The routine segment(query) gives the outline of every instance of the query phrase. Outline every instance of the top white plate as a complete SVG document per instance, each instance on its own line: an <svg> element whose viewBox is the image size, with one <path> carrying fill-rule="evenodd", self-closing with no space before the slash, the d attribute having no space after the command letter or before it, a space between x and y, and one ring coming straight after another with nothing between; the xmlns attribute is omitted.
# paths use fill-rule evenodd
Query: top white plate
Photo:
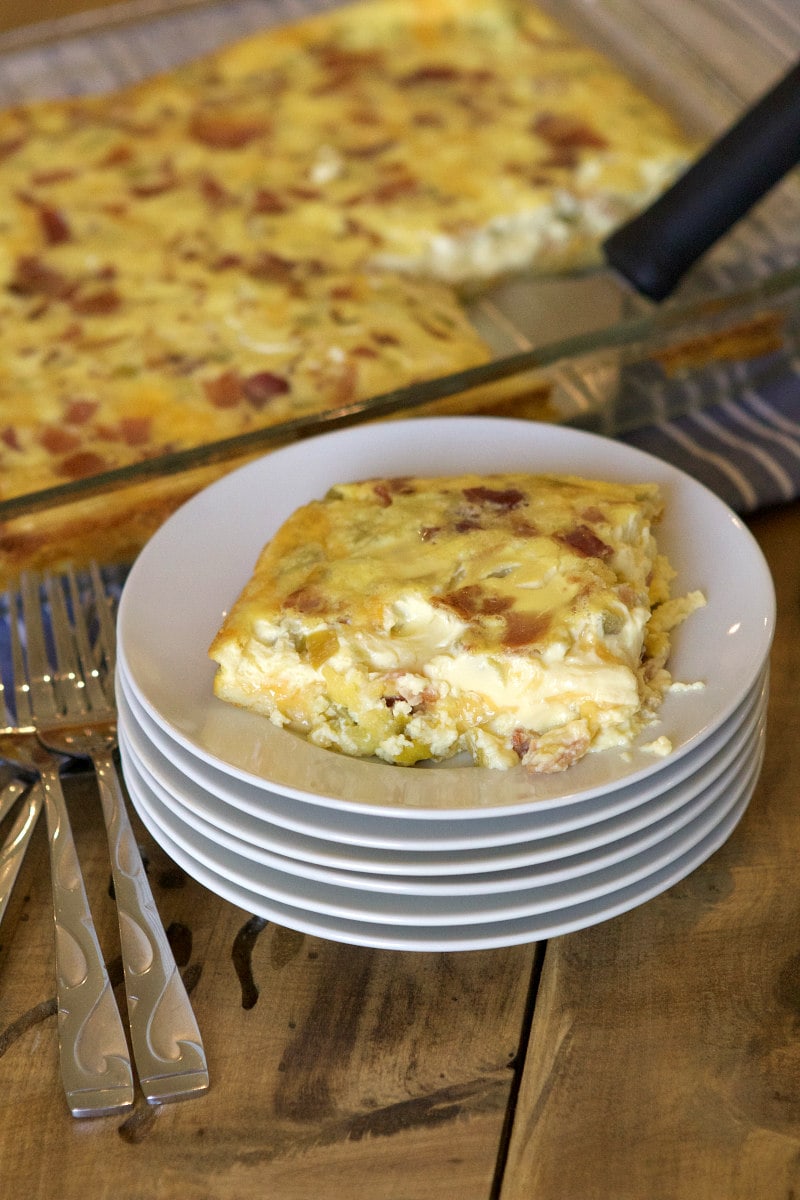
<svg viewBox="0 0 800 1200"><path fill-rule="evenodd" d="M503 418L453 417L390 422L331 433L273 453L221 479L184 505L153 537L134 564L121 597L118 629L119 651L129 683L148 714L176 740L215 768L284 794L335 806L450 818L461 812L519 810L521 806L561 806L646 778L695 748L733 712L764 666L773 636L775 609L773 584L759 547L739 518L706 488L669 465L622 444L580 431ZM704 683L702 690L670 693L641 744L665 733L674 747L667 759L656 758L637 744L629 754L613 751L592 754L559 775L533 776L521 769L501 771L464 766L410 768L350 758L317 747L261 718L217 701L212 692L214 666L206 651L225 613L249 577L262 546L293 510L338 482L386 474L450 474L509 470L565 472L630 482L655 481L663 488L666 510L658 541L677 571L674 594L700 587L708 602L675 632L670 667L675 680Z"/></svg>

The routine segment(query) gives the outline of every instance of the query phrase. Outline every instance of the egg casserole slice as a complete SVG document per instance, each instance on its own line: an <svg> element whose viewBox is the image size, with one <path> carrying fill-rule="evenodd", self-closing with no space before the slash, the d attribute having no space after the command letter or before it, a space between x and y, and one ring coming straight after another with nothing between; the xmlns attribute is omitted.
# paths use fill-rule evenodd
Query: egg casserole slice
<svg viewBox="0 0 800 1200"><path fill-rule="evenodd" d="M658 550L653 530L663 508L658 486L603 482L568 476L513 474L386 478L339 485L294 513L262 551L251 578L223 622L208 652L218 666L213 689L219 698L254 711L326 748L401 764L447 759L466 750L477 765L505 769L521 763L532 772L560 772L591 751L628 745L652 718L671 679L666 668L672 626L704 601L701 594L670 600L671 566Z"/></svg>

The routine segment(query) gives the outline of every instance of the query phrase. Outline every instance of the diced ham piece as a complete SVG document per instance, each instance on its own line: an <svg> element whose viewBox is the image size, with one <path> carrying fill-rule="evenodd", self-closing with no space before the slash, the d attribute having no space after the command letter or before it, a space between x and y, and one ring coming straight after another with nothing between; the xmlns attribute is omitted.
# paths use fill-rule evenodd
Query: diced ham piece
<svg viewBox="0 0 800 1200"><path fill-rule="evenodd" d="M75 432L67 430L60 426L47 426L40 432L39 441L43 448L53 455L61 455L76 449L81 443L81 439Z"/></svg>
<svg viewBox="0 0 800 1200"><path fill-rule="evenodd" d="M265 371L256 373L245 378L242 382L242 386L245 397L252 406L258 410L262 409L272 398L289 392L289 385L286 379L274 373Z"/></svg>
<svg viewBox="0 0 800 1200"><path fill-rule="evenodd" d="M579 148L583 147L600 149L608 147L608 141L593 127L587 122L568 114L552 113L543 113L531 124L531 130L550 145L559 148Z"/></svg>
<svg viewBox="0 0 800 1200"><path fill-rule="evenodd" d="M24 136L19 136L0 141L0 161L12 155L23 146L25 145L26 139Z"/></svg>
<svg viewBox="0 0 800 1200"><path fill-rule="evenodd" d="M59 474L72 479L84 478L98 473L107 468L108 464L100 455L92 451L79 451L65 458L59 465Z"/></svg>
<svg viewBox="0 0 800 1200"><path fill-rule="evenodd" d="M15 274L11 282L11 289L18 294L29 296L42 296L56 298L65 298L74 288L74 284L61 272L49 266L37 256L23 256L17 261Z"/></svg>
<svg viewBox="0 0 800 1200"><path fill-rule="evenodd" d="M487 486L475 486L464 488L464 495L470 502L490 505L501 510L511 510L520 505L525 499L524 493L515 488L503 489L491 488Z"/></svg>
<svg viewBox="0 0 800 1200"><path fill-rule="evenodd" d="M69 402L65 410L64 419L66 423L74 425L82 425L87 423L96 413L98 406L97 401L86 399L76 399Z"/></svg>
<svg viewBox="0 0 800 1200"><path fill-rule="evenodd" d="M257 214L278 215L285 213L288 209L288 204L277 192L264 188L259 188L254 195L252 203L252 211Z"/></svg>
<svg viewBox="0 0 800 1200"><path fill-rule="evenodd" d="M284 377L268 371L258 372L242 378L235 370L227 370L214 378L203 381L203 387L206 397L213 406L219 408L232 408L243 400L259 412L275 397L289 391L289 383Z"/></svg>
<svg viewBox="0 0 800 1200"><path fill-rule="evenodd" d="M214 177L210 175L205 175L200 182L200 190L205 200L211 207L218 208L231 204L234 198L230 192Z"/></svg>
<svg viewBox="0 0 800 1200"><path fill-rule="evenodd" d="M119 307L121 302L120 297L114 288L106 287L74 295L69 302L73 311L81 315L104 315L116 311Z"/></svg>
<svg viewBox="0 0 800 1200"><path fill-rule="evenodd" d="M608 559L613 553L612 548L601 540L588 526L578 525L573 529L556 535L556 540L568 547L583 557L593 557L603 560Z"/></svg>
<svg viewBox="0 0 800 1200"><path fill-rule="evenodd" d="M71 229L65 217L58 209L45 205L39 205L38 210L38 217L47 245L55 245L64 243L71 239Z"/></svg>
<svg viewBox="0 0 800 1200"><path fill-rule="evenodd" d="M213 378L203 381L203 389L206 397L213 406L221 409L233 407L241 401L243 394L241 380L235 371L228 370Z"/></svg>
<svg viewBox="0 0 800 1200"><path fill-rule="evenodd" d="M150 439L152 424L151 418L147 416L131 416L122 418L119 425L121 438L128 446L139 446L147 444Z"/></svg>
<svg viewBox="0 0 800 1200"><path fill-rule="evenodd" d="M209 147L222 150L233 150L241 148L256 139L269 133L270 127L269 122L262 116L204 109L195 111L189 123L189 132L191 137Z"/></svg>

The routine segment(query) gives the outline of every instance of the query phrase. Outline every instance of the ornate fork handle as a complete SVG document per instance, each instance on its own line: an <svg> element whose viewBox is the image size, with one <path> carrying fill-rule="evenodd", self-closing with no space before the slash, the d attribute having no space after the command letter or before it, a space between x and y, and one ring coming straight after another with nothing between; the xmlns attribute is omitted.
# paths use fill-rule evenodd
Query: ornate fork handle
<svg viewBox="0 0 800 1200"><path fill-rule="evenodd" d="M27 791L28 795L15 819L0 853L0 922L2 922L22 862L29 842L39 817L43 802L43 794L41 786L38 782L32 786L21 781L13 780L5 788L0 799L0 819L4 818L11 809L18 798Z"/></svg>
<svg viewBox="0 0 800 1200"><path fill-rule="evenodd" d="M144 1095L150 1103L173 1101L198 1095L208 1089L209 1079L200 1031L151 892L129 819L116 768L110 752L95 752L92 756L98 782L108 838L120 931L131 1037L137 1070Z"/></svg>
<svg viewBox="0 0 800 1200"><path fill-rule="evenodd" d="M128 1045L91 916L60 781L57 762L43 759L39 762L51 852L51 872L54 908L59 1037L62 1080L70 1109L75 1116L110 1114L132 1106L134 1093Z"/></svg>

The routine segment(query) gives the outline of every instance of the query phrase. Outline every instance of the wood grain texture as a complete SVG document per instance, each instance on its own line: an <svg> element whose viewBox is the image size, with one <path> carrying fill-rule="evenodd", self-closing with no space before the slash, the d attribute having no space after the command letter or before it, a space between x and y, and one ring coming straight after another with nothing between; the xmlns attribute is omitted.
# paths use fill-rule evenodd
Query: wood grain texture
<svg viewBox="0 0 800 1200"><path fill-rule="evenodd" d="M352 1199L443 1200L489 1197L500 1142L533 959L533 946L475 954L419 954L380 952L327 942L255 920L186 878L143 833L155 896L187 980L208 1052L213 1087L205 1098L153 1111L140 1102L130 1116L78 1122L70 1118L58 1085L53 987L52 922L43 823L35 837L3 925L0 949L0 1175L4 1194L67 1200L198 1200L278 1196L283 1200L306 1200L315 1194ZM121 979L107 859L93 784L79 783L70 807L101 941L117 979Z"/></svg>
<svg viewBox="0 0 800 1200"><path fill-rule="evenodd" d="M612 922L548 943L501 1200L610 1200L763 1200L798 1195L800 1182L800 893L797 864L800 859L800 702L796 685L800 669L800 507L795 505L756 518L750 523L769 560L776 581L779 616L774 654L766 761L754 799L732 838L702 867L665 894Z"/></svg>
<svg viewBox="0 0 800 1200"><path fill-rule="evenodd" d="M73 1200L87 1196L125 1200L254 1200L268 1194L291 1200L322 1194L331 1200L489 1200L512 1084L511 1062L525 1032L526 994L536 954L533 947L463 955L390 954L342 946L257 922L187 879L145 836L158 905L179 954L207 1044L214 1085L205 1099L154 1111L141 1105L126 1119L75 1122L68 1116L58 1087L52 978L52 934L43 827L26 862L0 934L0 1177L10 1194ZM779 602L766 761L756 795L739 828L720 851L682 883L625 916L548 943L500 1193L503 1200L771 1200L800 1193L800 892L796 880L800 839L798 701L795 683L800 669L800 504L752 521L775 574ZM118 951L97 802L90 785L78 785L87 795L72 802L76 834L103 943L113 971Z"/></svg>

